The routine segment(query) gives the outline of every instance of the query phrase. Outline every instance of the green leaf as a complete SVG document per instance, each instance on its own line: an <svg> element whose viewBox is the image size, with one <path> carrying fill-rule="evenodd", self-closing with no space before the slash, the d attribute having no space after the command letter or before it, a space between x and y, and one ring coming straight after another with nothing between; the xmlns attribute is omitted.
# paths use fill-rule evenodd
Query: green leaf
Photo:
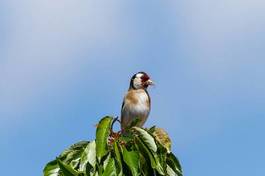
<svg viewBox="0 0 265 176"><path fill-rule="evenodd" d="M147 129L136 127L131 128L126 135L117 136L117 138L113 138L112 142L108 143L108 139L110 136L110 130L113 119L112 117L104 117L100 121L96 131L96 138L93 142L83 141L79 142L71 146L60 154L57 159L48 163L43 170L43 176L121 176L125 175L138 176L150 176L155 175L159 176L163 175L172 176L182 176L182 171L180 163L174 154L170 152L170 145L171 145L169 137L164 130L154 127Z"/></svg>
<svg viewBox="0 0 265 176"><path fill-rule="evenodd" d="M139 147L139 152L140 150L142 154L143 153L144 156L149 158L151 165L151 167L157 171L158 171L159 174L164 175L165 175L165 174L161 165L159 161L159 159L156 153L153 152L148 148L149 147L144 144L146 143L143 143L139 137L136 137L136 140Z"/></svg>
<svg viewBox="0 0 265 176"><path fill-rule="evenodd" d="M140 153L140 170L141 176L148 176L153 175L154 171L152 167L151 166L150 160L149 159L147 154L147 156L144 154Z"/></svg>
<svg viewBox="0 0 265 176"><path fill-rule="evenodd" d="M71 160L70 165L72 168L77 169L80 162L80 155L75 159Z"/></svg>
<svg viewBox="0 0 265 176"><path fill-rule="evenodd" d="M95 175L98 174L96 175L102 176L103 170L103 166L104 165L97 163L97 169L95 173L93 174Z"/></svg>
<svg viewBox="0 0 265 176"><path fill-rule="evenodd" d="M80 161L80 157L85 148L89 142L87 141L81 141L71 146L65 150L59 155L58 159L73 168L77 168L77 165L78 167ZM44 169L44 176L55 176L60 175L59 171L60 169L59 164L58 166L57 160L54 160L47 164Z"/></svg>
<svg viewBox="0 0 265 176"><path fill-rule="evenodd" d="M157 152L157 146L153 137L146 131L145 130L138 127L133 127L134 130L137 131L140 136L140 137L148 147L151 151L156 152Z"/></svg>
<svg viewBox="0 0 265 176"><path fill-rule="evenodd" d="M156 128L156 126L152 126L152 127L148 129L148 132L152 134L155 130Z"/></svg>
<svg viewBox="0 0 265 176"><path fill-rule="evenodd" d="M108 163L102 175L103 176L117 176L116 171L115 163L113 158L109 158Z"/></svg>
<svg viewBox="0 0 265 176"><path fill-rule="evenodd" d="M109 153L106 158L103 162L103 169L105 170L109 162L111 155L110 153Z"/></svg>
<svg viewBox="0 0 265 176"><path fill-rule="evenodd" d="M127 150L124 146L122 149L123 158L125 162L130 169L133 176L138 176L139 174L139 153L135 151L127 151Z"/></svg>
<svg viewBox="0 0 265 176"><path fill-rule="evenodd" d="M80 163L79 170L81 171L85 171L86 169L86 165L89 164L94 168L95 168L96 162L96 145L95 141L93 141L89 143L82 154L80 159Z"/></svg>
<svg viewBox="0 0 265 176"><path fill-rule="evenodd" d="M97 128L96 133L96 155L99 161L101 161L102 157L106 155L108 151L107 146L107 140L110 134L110 128L113 118L107 116L100 120L100 121Z"/></svg>
<svg viewBox="0 0 265 176"><path fill-rule="evenodd" d="M175 172L168 164L166 168L166 169L168 176L178 176L177 172L176 174Z"/></svg>
<svg viewBox="0 0 265 176"><path fill-rule="evenodd" d="M118 172L119 174L117 175L122 176L123 174L123 170L121 157L119 149L120 148L118 143L116 142L114 142L114 147L115 159L117 162L119 167L118 168Z"/></svg>
<svg viewBox="0 0 265 176"><path fill-rule="evenodd" d="M59 166L57 162L57 160L52 160L54 161L49 162L45 167L43 171L43 175L46 176L59 176L59 172L60 170Z"/></svg>
<svg viewBox="0 0 265 176"><path fill-rule="evenodd" d="M85 148L89 142L90 141L82 141L78 142L72 145L68 148L63 151L60 155L60 157L59 155L60 159L64 157L65 156L66 156L70 153L75 150L79 150Z"/></svg>
<svg viewBox="0 0 265 176"><path fill-rule="evenodd" d="M58 158L62 161L67 164L70 164L70 162L72 166L76 165L76 160L78 165L80 157L85 149L89 143L88 141L81 141L79 142L75 144L74 144L62 152Z"/></svg>
<svg viewBox="0 0 265 176"><path fill-rule="evenodd" d="M182 170L179 160L171 153L169 153L167 157L167 161L166 161L169 166L179 175L177 176L182 176Z"/></svg>
<svg viewBox="0 0 265 176"><path fill-rule="evenodd" d="M60 167L60 169L62 172L64 176L77 176L80 174L75 170L71 167L71 166L64 163L59 159L57 159L59 167Z"/></svg>

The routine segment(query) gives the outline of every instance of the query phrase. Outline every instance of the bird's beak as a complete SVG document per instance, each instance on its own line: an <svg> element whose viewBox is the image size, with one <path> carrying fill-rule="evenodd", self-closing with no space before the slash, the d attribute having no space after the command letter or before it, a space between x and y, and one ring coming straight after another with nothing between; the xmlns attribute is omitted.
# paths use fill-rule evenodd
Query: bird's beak
<svg viewBox="0 0 265 176"><path fill-rule="evenodd" d="M144 83L147 85L154 85L154 82L153 81L149 79L150 80L148 80Z"/></svg>

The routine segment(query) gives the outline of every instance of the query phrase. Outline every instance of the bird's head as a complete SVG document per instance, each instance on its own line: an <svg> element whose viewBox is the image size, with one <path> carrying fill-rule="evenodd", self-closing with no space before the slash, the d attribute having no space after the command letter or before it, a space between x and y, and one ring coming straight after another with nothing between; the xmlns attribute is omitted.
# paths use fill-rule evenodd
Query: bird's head
<svg viewBox="0 0 265 176"><path fill-rule="evenodd" d="M148 75L144 72L139 72L137 73L132 76L130 84L130 88L137 89L144 89L148 88L149 85L153 85L154 84L153 82Z"/></svg>

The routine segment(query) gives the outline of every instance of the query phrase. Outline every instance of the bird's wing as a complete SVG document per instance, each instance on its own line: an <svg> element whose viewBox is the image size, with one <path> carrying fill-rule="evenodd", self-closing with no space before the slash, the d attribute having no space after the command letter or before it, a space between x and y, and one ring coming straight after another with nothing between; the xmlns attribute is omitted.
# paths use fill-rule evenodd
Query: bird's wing
<svg viewBox="0 0 265 176"><path fill-rule="evenodd" d="M124 98L121 109L121 126L122 130L129 122L129 118L128 120L129 113L128 115L129 112L127 108L128 108L125 104L125 98Z"/></svg>
<svg viewBox="0 0 265 176"><path fill-rule="evenodd" d="M147 94L150 108L151 108L151 99L149 94L147 90L145 88L145 93Z"/></svg>
<svg viewBox="0 0 265 176"><path fill-rule="evenodd" d="M121 107L121 111L123 108L125 103L125 99L123 99L122 106Z"/></svg>

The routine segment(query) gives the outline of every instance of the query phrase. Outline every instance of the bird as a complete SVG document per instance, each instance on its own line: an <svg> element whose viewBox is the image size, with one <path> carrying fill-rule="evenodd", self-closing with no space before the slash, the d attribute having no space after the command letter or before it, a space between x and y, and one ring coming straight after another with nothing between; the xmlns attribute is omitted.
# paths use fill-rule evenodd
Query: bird
<svg viewBox="0 0 265 176"><path fill-rule="evenodd" d="M151 107L151 100L148 92L147 89L150 85L154 85L153 81L150 78L145 72L141 71L142 72L138 72L131 77L129 88L127 92L124 97L121 109L121 131L125 131L133 125L138 127L142 127L146 121L149 115Z"/></svg>

